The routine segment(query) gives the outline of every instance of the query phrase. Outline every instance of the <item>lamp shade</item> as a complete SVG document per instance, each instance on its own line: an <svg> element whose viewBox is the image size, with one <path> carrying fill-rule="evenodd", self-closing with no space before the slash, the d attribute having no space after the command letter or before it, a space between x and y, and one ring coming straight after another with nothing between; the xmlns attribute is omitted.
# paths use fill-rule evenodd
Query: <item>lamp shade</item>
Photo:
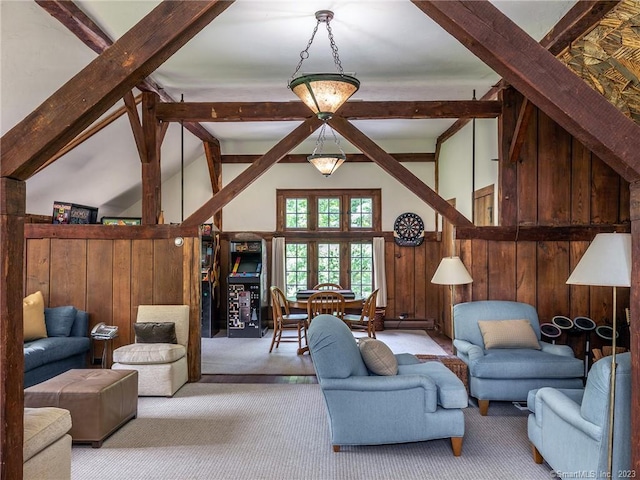
<svg viewBox="0 0 640 480"><path fill-rule="evenodd" d="M320 73L301 76L291 81L289 85L292 91L321 119L325 120L329 118L359 89L360 83L355 77L343 74Z"/></svg>
<svg viewBox="0 0 640 480"><path fill-rule="evenodd" d="M345 160L346 156L342 154L312 154L307 157L308 161L311 163L326 177L330 176Z"/></svg>
<svg viewBox="0 0 640 480"><path fill-rule="evenodd" d="M623 233L603 233L596 236L582 257L566 282L567 284L601 286L631 287L631 234Z"/></svg>
<svg viewBox="0 0 640 480"><path fill-rule="evenodd" d="M431 281L433 284L450 285L460 285L472 283L473 279L459 257L455 256L451 257L446 257L442 259Z"/></svg>

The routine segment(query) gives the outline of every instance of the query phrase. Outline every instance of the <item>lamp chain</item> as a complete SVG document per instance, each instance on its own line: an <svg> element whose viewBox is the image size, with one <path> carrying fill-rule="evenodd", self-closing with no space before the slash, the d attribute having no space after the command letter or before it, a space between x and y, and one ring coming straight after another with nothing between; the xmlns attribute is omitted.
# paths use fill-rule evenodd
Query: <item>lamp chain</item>
<svg viewBox="0 0 640 480"><path fill-rule="evenodd" d="M343 68L339 56L337 44L335 42L330 24L330 18L319 17L315 27L305 49L300 52L300 60L295 69L290 79L290 84L292 79L293 80L300 69L304 60L309 57L309 49L313 42L319 26L321 22L326 24L330 46L337 70L340 75L344 75Z"/></svg>
<svg viewBox="0 0 640 480"><path fill-rule="evenodd" d="M312 155L315 155L316 153L320 153L320 155L323 151L324 142L326 137L325 134L327 124L328 123L324 122L323 123L320 130L319 135L314 148ZM319 148L319 152L318 151Z"/></svg>

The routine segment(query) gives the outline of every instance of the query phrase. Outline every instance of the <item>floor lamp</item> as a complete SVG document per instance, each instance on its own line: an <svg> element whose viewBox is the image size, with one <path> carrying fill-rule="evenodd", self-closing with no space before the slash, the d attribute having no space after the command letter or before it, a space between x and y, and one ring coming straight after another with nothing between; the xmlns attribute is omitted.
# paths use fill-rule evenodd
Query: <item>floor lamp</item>
<svg viewBox="0 0 640 480"><path fill-rule="evenodd" d="M631 287L631 234L621 233L603 233L596 236L566 282L568 284L598 286L613 286L612 342L609 418L608 445L608 464L609 478L613 478L612 473L614 416L616 375L616 339L617 335L616 314L616 287Z"/></svg>
<svg viewBox="0 0 640 480"><path fill-rule="evenodd" d="M455 286L472 283L473 279L458 256L444 257L441 261L430 283L450 286L451 296L451 304L450 308L451 316L451 320L452 340L455 339L455 329L453 311L455 300ZM455 354L455 346L454 351Z"/></svg>

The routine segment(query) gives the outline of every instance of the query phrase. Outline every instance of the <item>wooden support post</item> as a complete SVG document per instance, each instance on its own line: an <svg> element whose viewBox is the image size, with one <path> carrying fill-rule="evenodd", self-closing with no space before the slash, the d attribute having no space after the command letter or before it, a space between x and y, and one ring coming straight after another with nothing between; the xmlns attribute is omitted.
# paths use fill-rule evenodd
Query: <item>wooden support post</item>
<svg viewBox="0 0 640 480"><path fill-rule="evenodd" d="M161 188L160 149L162 136L160 123L157 119L156 114L156 105L159 99L157 94L150 92L144 92L142 102L142 128L144 135L144 140L146 157L142 162L142 224L146 225L157 224L161 209Z"/></svg>
<svg viewBox="0 0 640 480"><path fill-rule="evenodd" d="M23 444L24 430L22 413L24 405L23 390L24 376L23 327L22 301L23 297L23 254L24 223L26 199L26 186L25 182L4 177L0 179L0 271L2 275L0 282L0 459L0 480L22 479L23 467Z"/></svg>
<svg viewBox="0 0 640 480"><path fill-rule="evenodd" d="M640 321L640 285L637 280L640 270L640 182L630 183L630 211L632 242L632 277L630 297L630 320L629 324L630 332L631 370L631 405L640 405ZM631 436L632 442L636 442L640 433L640 411L636 408L631 408ZM631 451L631 471L640 472L640 449L635 446Z"/></svg>
<svg viewBox="0 0 640 480"><path fill-rule="evenodd" d="M219 142L203 142L206 159L210 177L213 195L215 195L222 190L222 174L221 170L222 160L221 151ZM213 224L218 230L222 230L222 210L213 213Z"/></svg>
<svg viewBox="0 0 640 480"><path fill-rule="evenodd" d="M517 185L517 164L509 161L509 156L510 148L515 132L518 114L517 105L518 99L522 97L514 88L508 88L500 91L499 96L503 104L503 112L499 119L498 125L500 142L499 149L499 172L498 191L500 208L499 213L500 216L498 225L503 226L511 226L516 225L518 221L517 200L518 196Z"/></svg>

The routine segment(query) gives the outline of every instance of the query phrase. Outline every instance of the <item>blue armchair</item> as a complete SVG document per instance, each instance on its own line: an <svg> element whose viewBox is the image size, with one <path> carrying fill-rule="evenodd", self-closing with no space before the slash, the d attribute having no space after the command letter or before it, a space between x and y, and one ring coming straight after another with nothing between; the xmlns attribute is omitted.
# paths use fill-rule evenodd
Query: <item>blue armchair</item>
<svg viewBox="0 0 640 480"><path fill-rule="evenodd" d="M584 372L583 361L575 358L572 349L565 345L554 345L541 341L540 328L537 313L534 307L526 303L507 301L476 301L454 305L454 324L455 338L453 344L457 350L456 355L468 364L470 395L478 400L481 415L487 414L490 401L526 401L529 391L543 387L570 388L582 388ZM531 329L523 322L519 322L515 329L516 322L496 323L508 320L528 320ZM485 341L490 333L494 334L490 345L485 345ZM488 330L493 325L493 332ZM519 344L521 335L523 342Z"/></svg>
<svg viewBox="0 0 640 480"><path fill-rule="evenodd" d="M422 363L414 356L409 354L389 354L391 360L398 365L396 375L376 375L369 371L351 331L343 321L331 315L319 315L313 319L308 331L308 343L315 370L326 403L334 453L338 452L341 445L373 445L421 441L444 438L450 438L454 456L460 456L464 431L464 417L462 409L469 405L466 389L457 376L438 361ZM379 342L369 338L366 342Z"/></svg>
<svg viewBox="0 0 640 480"><path fill-rule="evenodd" d="M608 478L608 441L611 357L604 357L594 364L588 374L586 388L573 390L568 389L543 388L529 393L528 406L532 412L528 419L528 436L533 446L534 459L538 464L545 460L555 471L570 474L572 478ZM630 477L631 469L631 434L630 429L631 407L631 382L630 353L617 354L615 407L612 462L614 479Z"/></svg>

